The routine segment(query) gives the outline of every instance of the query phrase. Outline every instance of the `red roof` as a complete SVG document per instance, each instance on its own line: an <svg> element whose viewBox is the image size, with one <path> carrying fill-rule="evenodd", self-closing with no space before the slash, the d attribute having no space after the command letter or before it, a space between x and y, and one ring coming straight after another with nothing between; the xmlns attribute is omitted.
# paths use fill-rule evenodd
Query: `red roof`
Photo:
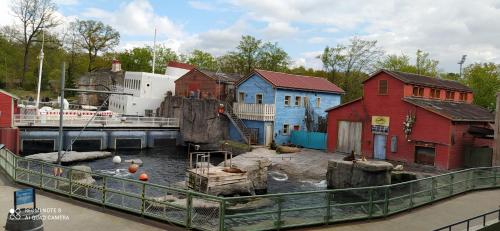
<svg viewBox="0 0 500 231"><path fill-rule="evenodd" d="M178 62L174 61L169 61L169 64L168 62L167 67L173 67L180 68L188 70L192 70L194 67L195 69L195 67L189 64L185 63Z"/></svg>
<svg viewBox="0 0 500 231"><path fill-rule="evenodd" d="M296 89L310 91L334 92L335 93L344 93L344 91L340 88L326 79L325 78L306 76L290 74L263 70L255 69L253 73L256 73L268 81L273 85L278 88ZM247 78L240 80L240 84L242 82Z"/></svg>

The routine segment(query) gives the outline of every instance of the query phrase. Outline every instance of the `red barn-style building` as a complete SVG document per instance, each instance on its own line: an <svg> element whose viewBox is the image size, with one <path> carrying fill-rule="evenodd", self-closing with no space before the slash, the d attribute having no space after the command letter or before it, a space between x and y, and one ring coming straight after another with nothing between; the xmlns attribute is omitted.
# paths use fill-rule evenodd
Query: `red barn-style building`
<svg viewBox="0 0 500 231"><path fill-rule="evenodd" d="M241 75L237 74L218 73L210 71L194 68L188 72L175 81L175 94L178 96L189 97L193 96L197 98L210 98L224 100L229 96L232 96L234 93L234 88L235 82L241 78Z"/></svg>
<svg viewBox="0 0 500 231"><path fill-rule="evenodd" d="M19 98L16 96L5 91L0 89L0 144L4 144L6 147L8 149L15 153L19 153L19 144L18 139L19 131L14 125L14 114L19 114L19 109L17 106Z"/></svg>
<svg viewBox="0 0 500 231"><path fill-rule="evenodd" d="M491 142L473 135L473 131L490 130L490 123L494 123L494 115L485 108L472 104L473 98L472 90L466 86L454 81L395 71L380 70L364 81L362 98L328 109L328 141L327 146L328 150L348 153L353 151L371 158L403 161L406 162L433 165L440 169L455 169L463 166L463 152L466 145L486 145L491 147Z"/></svg>

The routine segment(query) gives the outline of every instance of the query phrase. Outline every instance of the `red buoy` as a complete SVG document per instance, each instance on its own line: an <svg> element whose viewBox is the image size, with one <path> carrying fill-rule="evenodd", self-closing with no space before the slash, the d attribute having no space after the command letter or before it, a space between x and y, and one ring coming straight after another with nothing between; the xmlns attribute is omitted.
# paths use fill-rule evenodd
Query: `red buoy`
<svg viewBox="0 0 500 231"><path fill-rule="evenodd" d="M147 174L143 172L143 173L140 174L139 179L139 180L144 181L148 181L148 175Z"/></svg>
<svg viewBox="0 0 500 231"><path fill-rule="evenodd" d="M139 167L137 164L132 163L132 164L129 165L128 170L130 173L134 173L137 172L137 171Z"/></svg>

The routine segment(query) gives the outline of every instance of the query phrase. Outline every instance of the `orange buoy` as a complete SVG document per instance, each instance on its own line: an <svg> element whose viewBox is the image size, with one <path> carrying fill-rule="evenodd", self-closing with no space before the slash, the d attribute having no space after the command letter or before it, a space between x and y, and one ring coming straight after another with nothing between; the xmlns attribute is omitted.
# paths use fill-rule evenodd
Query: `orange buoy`
<svg viewBox="0 0 500 231"><path fill-rule="evenodd" d="M143 172L143 173L140 174L139 179L139 180L144 181L148 181L148 175L147 174Z"/></svg>
<svg viewBox="0 0 500 231"><path fill-rule="evenodd" d="M137 172L137 171L139 167L137 164L132 163L132 164L129 165L128 170L130 173L134 173Z"/></svg>

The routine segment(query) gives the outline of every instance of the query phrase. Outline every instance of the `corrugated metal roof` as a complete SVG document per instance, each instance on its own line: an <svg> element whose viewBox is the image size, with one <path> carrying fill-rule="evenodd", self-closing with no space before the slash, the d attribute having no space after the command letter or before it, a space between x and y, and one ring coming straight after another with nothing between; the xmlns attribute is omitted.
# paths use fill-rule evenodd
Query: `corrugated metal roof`
<svg viewBox="0 0 500 231"><path fill-rule="evenodd" d="M404 101L440 115L449 119L453 121L466 121L489 122L494 122L495 118L494 114L485 108L477 105L467 103L463 103L448 101L431 100L411 98L403 98Z"/></svg>
<svg viewBox="0 0 500 231"><path fill-rule="evenodd" d="M421 75L410 73L396 71L392 71L383 69L378 72L372 76L372 77L380 73L380 72L384 72L404 82L404 83L430 87L434 87L453 90L469 92L473 92L470 88L456 81L451 80L441 79L437 77L433 77Z"/></svg>
<svg viewBox="0 0 500 231"><path fill-rule="evenodd" d="M343 94L345 92L340 88L326 79L325 78L306 76L290 74L263 70L255 69L254 72L261 76L268 81L273 85L278 88L295 89L309 91L315 91L328 92L339 93Z"/></svg>

